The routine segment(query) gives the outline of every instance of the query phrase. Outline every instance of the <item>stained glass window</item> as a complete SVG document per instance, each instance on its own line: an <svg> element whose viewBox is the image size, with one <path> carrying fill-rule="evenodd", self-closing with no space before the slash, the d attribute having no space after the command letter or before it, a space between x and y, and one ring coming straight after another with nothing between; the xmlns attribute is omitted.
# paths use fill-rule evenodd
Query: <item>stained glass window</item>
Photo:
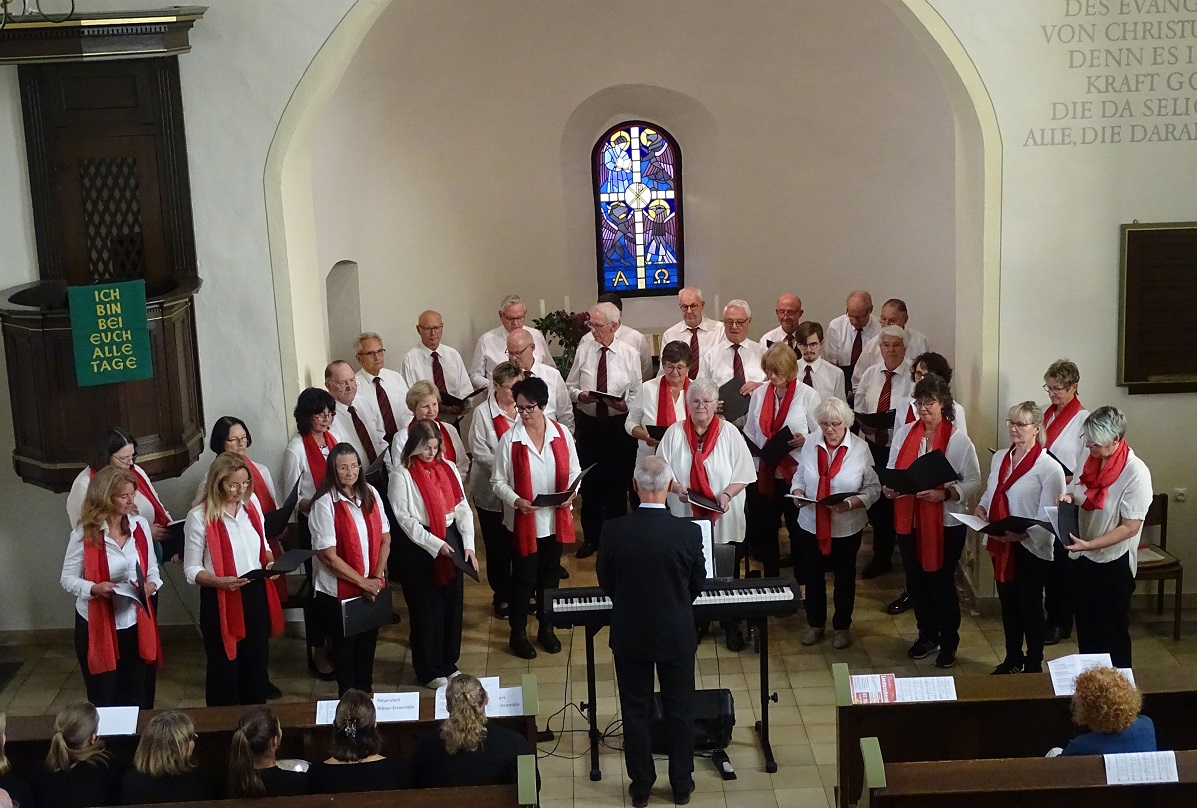
<svg viewBox="0 0 1197 808"><path fill-rule="evenodd" d="M598 140L592 152L593 179L596 213L596 232L599 293L614 292L626 297L674 294L684 285L683 272L681 154L675 139L659 126L644 122L626 122L613 127Z"/></svg>

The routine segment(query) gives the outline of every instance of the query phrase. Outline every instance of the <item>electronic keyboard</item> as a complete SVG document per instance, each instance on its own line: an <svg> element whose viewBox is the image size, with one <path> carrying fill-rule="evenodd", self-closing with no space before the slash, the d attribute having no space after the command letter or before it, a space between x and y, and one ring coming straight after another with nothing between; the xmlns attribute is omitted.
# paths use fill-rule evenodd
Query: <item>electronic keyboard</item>
<svg viewBox="0 0 1197 808"><path fill-rule="evenodd" d="M704 582L703 590L693 602L695 620L699 622L734 619L747 619L796 614L801 605L798 585L794 578L753 578L741 580L709 580ZM555 626L578 625L592 627L606 626L610 624L611 601L599 587L576 587L548 590L545 594L547 620Z"/></svg>

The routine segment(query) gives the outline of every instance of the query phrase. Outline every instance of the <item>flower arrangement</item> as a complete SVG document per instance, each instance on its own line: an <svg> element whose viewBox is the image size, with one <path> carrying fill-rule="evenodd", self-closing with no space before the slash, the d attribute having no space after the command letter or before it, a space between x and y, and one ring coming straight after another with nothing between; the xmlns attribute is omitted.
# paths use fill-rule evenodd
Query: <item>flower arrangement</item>
<svg viewBox="0 0 1197 808"><path fill-rule="evenodd" d="M534 326L548 337L552 337L561 349L561 356L557 359L558 369L566 376L572 366L577 348L581 340L588 332L589 312L568 312L558 309L532 321Z"/></svg>

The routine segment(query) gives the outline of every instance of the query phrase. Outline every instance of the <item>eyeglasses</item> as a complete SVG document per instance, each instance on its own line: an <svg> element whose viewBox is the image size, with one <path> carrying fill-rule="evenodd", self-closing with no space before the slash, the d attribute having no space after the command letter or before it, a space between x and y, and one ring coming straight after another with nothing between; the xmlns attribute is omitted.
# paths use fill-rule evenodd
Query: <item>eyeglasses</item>
<svg viewBox="0 0 1197 808"><path fill-rule="evenodd" d="M693 310L697 310L703 307L703 303L697 303L689 304L679 303L679 308L684 311Z"/></svg>
<svg viewBox="0 0 1197 808"><path fill-rule="evenodd" d="M941 403L935 399L931 399L929 400L924 400L916 401L915 404L916 409L924 410L928 410L935 405Z"/></svg>
<svg viewBox="0 0 1197 808"><path fill-rule="evenodd" d="M715 406L715 402L710 400L701 399L690 400L690 406L703 409L710 408Z"/></svg>
<svg viewBox="0 0 1197 808"><path fill-rule="evenodd" d="M775 309L775 314L779 316L794 316L800 314L800 310L792 309L780 309Z"/></svg>
<svg viewBox="0 0 1197 808"><path fill-rule="evenodd" d="M525 313L518 316L510 316L502 313L501 317L505 322L510 323L523 322L526 317Z"/></svg>
<svg viewBox="0 0 1197 808"><path fill-rule="evenodd" d="M331 421L334 417L335 413L326 410L312 415L313 419L326 420Z"/></svg>
<svg viewBox="0 0 1197 808"><path fill-rule="evenodd" d="M1065 386L1056 385L1052 386L1045 384L1041 387L1049 393L1053 393L1057 394L1065 392L1071 387L1071 385Z"/></svg>
<svg viewBox="0 0 1197 808"><path fill-rule="evenodd" d="M339 465L335 467L338 472L348 472L360 470L361 467L359 463L355 463L351 465Z"/></svg>
<svg viewBox="0 0 1197 808"><path fill-rule="evenodd" d="M725 319L724 322L725 326L738 328L743 327L749 323L750 319Z"/></svg>
<svg viewBox="0 0 1197 808"><path fill-rule="evenodd" d="M381 358L386 352L386 348L382 348L372 351L361 351L356 355L374 358Z"/></svg>
<svg viewBox="0 0 1197 808"><path fill-rule="evenodd" d="M134 464L137 458L137 454L133 453L127 457L120 457L113 455L111 459L130 466Z"/></svg>
<svg viewBox="0 0 1197 808"><path fill-rule="evenodd" d="M530 344L525 346L525 347L515 351L507 350L506 352L507 356L512 357L517 357L534 346Z"/></svg>
<svg viewBox="0 0 1197 808"><path fill-rule="evenodd" d="M677 363L666 363L664 366L665 373L680 373L684 374L688 372L688 363L682 362Z"/></svg>
<svg viewBox="0 0 1197 808"><path fill-rule="evenodd" d="M523 414L528 414L539 408L538 404L522 405L516 404L515 407L517 411Z"/></svg>
<svg viewBox="0 0 1197 808"><path fill-rule="evenodd" d="M351 388L356 385L356 380L351 379L339 382L334 381L329 383L338 390L346 390Z"/></svg>
<svg viewBox="0 0 1197 808"><path fill-rule="evenodd" d="M840 428L844 425L842 421L836 422L819 422L819 426L822 428L827 428L836 429Z"/></svg>
<svg viewBox="0 0 1197 808"><path fill-rule="evenodd" d="M1006 419L1005 423L1008 428L1015 428L1020 429L1034 426L1035 424L1027 422L1020 422Z"/></svg>
<svg viewBox="0 0 1197 808"><path fill-rule="evenodd" d="M251 483L250 481L240 483L226 480L222 484L227 488L237 490L244 490L250 487Z"/></svg>
<svg viewBox="0 0 1197 808"><path fill-rule="evenodd" d="M822 343L821 339L816 341L812 342L799 343L799 347L813 349L819 347Z"/></svg>
<svg viewBox="0 0 1197 808"><path fill-rule="evenodd" d="M247 445L249 440L247 436L235 437L230 436L225 439L225 444L243 445Z"/></svg>
<svg viewBox="0 0 1197 808"><path fill-rule="evenodd" d="M418 329L423 332L435 332L443 330L443 325L439 325L437 326L418 326Z"/></svg>

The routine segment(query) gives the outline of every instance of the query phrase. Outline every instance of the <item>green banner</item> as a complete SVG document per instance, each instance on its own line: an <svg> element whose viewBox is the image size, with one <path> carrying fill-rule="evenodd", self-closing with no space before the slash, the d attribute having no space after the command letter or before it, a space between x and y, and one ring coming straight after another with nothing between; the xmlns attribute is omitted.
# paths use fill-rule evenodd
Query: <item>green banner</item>
<svg viewBox="0 0 1197 808"><path fill-rule="evenodd" d="M70 313L77 381L80 387L148 379L153 376L152 360L147 321L147 307L144 280L119 283L68 287Z"/></svg>

